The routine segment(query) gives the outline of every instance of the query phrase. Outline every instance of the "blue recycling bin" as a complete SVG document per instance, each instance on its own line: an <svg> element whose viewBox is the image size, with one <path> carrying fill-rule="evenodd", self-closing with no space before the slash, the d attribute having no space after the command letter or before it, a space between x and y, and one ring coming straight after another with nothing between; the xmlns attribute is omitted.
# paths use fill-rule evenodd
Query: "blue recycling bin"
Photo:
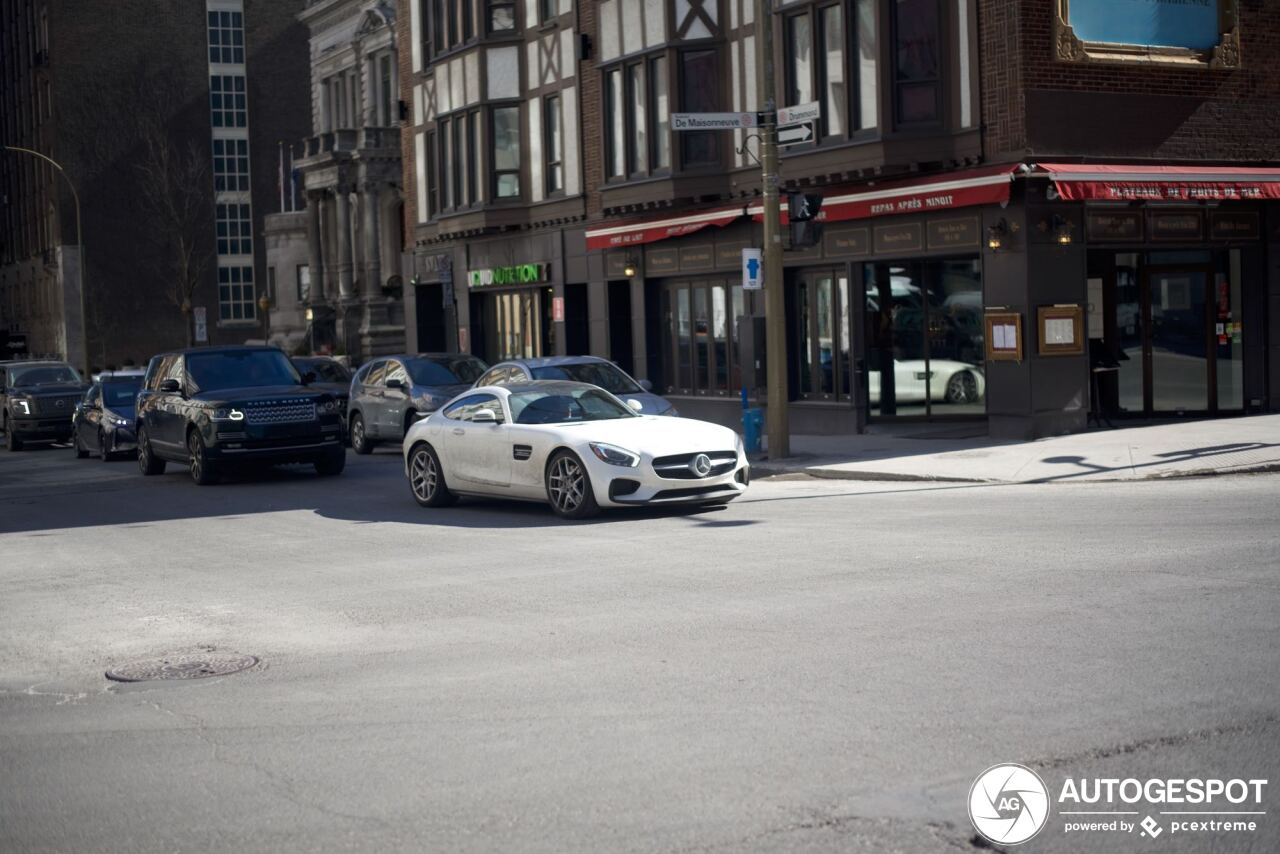
<svg viewBox="0 0 1280 854"><path fill-rule="evenodd" d="M762 449L762 439L764 427L763 416L763 410L759 408L747 408L743 410L742 422L743 426L744 446L747 454L760 454Z"/></svg>

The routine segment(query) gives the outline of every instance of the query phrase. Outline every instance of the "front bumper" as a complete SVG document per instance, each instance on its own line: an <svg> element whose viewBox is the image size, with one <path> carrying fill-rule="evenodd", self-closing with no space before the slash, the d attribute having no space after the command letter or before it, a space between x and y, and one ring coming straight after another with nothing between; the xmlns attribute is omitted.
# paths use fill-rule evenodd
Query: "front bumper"
<svg viewBox="0 0 1280 854"><path fill-rule="evenodd" d="M129 427L114 427L103 432L104 453L112 454L137 451L137 438L133 429Z"/></svg>
<svg viewBox="0 0 1280 854"><path fill-rule="evenodd" d="M735 499L745 493L750 481L749 464L744 454L740 454L732 469L724 473L702 478L672 478L659 476L653 468L651 459L644 457L636 468L614 466L592 458L586 461L597 503L604 507L651 506L714 503L724 503Z"/></svg>
<svg viewBox="0 0 1280 854"><path fill-rule="evenodd" d="M37 441L45 440L52 441L64 441L71 438L73 431L73 425L69 419L65 417L59 418L11 418L7 427L17 436L22 439Z"/></svg>

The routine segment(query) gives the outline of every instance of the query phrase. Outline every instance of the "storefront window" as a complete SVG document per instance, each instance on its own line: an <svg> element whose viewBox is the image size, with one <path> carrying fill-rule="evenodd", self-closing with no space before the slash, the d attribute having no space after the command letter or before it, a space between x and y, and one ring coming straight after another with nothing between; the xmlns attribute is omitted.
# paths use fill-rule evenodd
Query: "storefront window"
<svg viewBox="0 0 1280 854"><path fill-rule="evenodd" d="M720 280L699 282L681 282L667 285L661 294L664 320L662 352L664 385L666 393L727 396L739 392L742 374L738 362L736 335L739 321L745 312L742 287Z"/></svg>
<svg viewBox="0 0 1280 854"><path fill-rule="evenodd" d="M983 415L985 411L984 339L981 277L978 259L945 259L941 260L890 262L866 266L865 286L867 331L868 403L873 416Z"/></svg>
<svg viewBox="0 0 1280 854"><path fill-rule="evenodd" d="M800 273L793 288L794 298L793 325L797 347L796 356L799 370L797 394L802 399L830 400L849 399L850 311L848 279L842 272L823 271Z"/></svg>

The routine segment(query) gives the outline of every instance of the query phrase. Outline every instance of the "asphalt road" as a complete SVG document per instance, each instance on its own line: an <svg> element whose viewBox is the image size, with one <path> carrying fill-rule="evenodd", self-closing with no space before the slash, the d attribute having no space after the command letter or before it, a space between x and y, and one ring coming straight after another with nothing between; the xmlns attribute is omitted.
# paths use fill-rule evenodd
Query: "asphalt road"
<svg viewBox="0 0 1280 854"><path fill-rule="evenodd" d="M0 455L0 851L393 851L676 852L963 851L975 847L965 804L975 775L998 761L1031 765L1055 792L1066 777L1239 777L1271 780L1260 811L1277 810L1280 768L1280 475L1128 483L1020 486L870 484L802 479L761 481L723 512L614 514L592 524L561 524L542 506L471 502L437 512L413 504L393 450L351 460L345 476L327 481L299 471L200 489L179 473L144 480L132 463L76 462L67 448ZM1265 815L1253 833L1065 834L1059 815L1019 851L1280 851L1280 814ZM119 685L102 674L124 661L203 650L259 655L259 667L220 679Z"/></svg>

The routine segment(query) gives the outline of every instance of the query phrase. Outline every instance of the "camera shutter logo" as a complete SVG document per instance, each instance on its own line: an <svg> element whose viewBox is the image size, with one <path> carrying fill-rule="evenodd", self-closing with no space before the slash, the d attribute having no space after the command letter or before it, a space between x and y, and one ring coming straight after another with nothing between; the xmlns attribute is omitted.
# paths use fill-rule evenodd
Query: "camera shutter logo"
<svg viewBox="0 0 1280 854"><path fill-rule="evenodd" d="M968 806L971 821L978 832L991 842L1009 845L1022 843L1034 837L1046 824L1049 814L1049 795L1043 780L1031 769L1017 764L1006 763L993 766L978 776L971 787Z"/></svg>

